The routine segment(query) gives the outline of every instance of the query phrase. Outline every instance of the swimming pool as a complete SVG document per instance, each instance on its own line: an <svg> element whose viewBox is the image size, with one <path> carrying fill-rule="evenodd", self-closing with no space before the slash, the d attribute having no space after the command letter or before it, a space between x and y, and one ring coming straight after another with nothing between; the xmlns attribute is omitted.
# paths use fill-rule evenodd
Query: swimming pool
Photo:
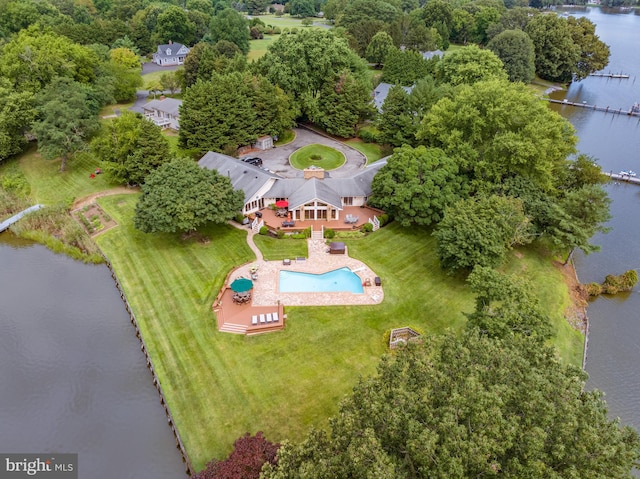
<svg viewBox="0 0 640 479"><path fill-rule="evenodd" d="M339 292L364 293L361 279L347 267L343 267L323 274L317 274L305 273L281 270L279 274L279 291L284 293L299 292Z"/></svg>

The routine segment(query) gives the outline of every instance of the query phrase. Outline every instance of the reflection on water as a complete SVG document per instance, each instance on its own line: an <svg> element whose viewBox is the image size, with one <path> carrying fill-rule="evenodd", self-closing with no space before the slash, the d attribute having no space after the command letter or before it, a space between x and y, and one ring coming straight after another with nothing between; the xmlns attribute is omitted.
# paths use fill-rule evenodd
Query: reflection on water
<svg viewBox="0 0 640 479"><path fill-rule="evenodd" d="M81 478L185 478L183 465L137 340L108 269L104 266L86 265L14 237L7 232L0 235L0 405L0 451L20 453L68 452L79 453L79 469Z"/></svg>

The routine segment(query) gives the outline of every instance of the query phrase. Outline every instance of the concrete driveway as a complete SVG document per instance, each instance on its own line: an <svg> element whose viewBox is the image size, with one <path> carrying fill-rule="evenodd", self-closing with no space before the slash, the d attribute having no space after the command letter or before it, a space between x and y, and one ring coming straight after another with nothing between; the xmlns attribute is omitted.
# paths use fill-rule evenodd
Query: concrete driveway
<svg viewBox="0 0 640 479"><path fill-rule="evenodd" d="M295 128L294 131L296 136L294 140L288 144L263 151L255 151L242 156L247 157L260 157L263 161L263 167L285 178L290 178L303 177L303 172L291 166L289 162L289 156L301 147L311 144L321 144L335 149L343 153L346 157L346 161L344 165L334 170L328 171L329 176L335 178L348 178L352 177L363 169L366 164L367 160L364 154L355 149L340 142L303 128Z"/></svg>

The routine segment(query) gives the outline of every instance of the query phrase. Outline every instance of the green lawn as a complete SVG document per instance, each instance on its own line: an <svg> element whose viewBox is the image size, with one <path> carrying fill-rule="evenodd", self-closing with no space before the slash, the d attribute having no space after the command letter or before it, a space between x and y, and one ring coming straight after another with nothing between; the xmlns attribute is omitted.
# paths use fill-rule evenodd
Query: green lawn
<svg viewBox="0 0 640 479"><path fill-rule="evenodd" d="M356 149L362 153L367 157L367 164L370 164L380 159L384 156L383 154L381 145L374 143L366 143L358 138L352 138L343 142Z"/></svg>
<svg viewBox="0 0 640 479"><path fill-rule="evenodd" d="M286 258L307 257L308 255L307 241L300 239L289 239L291 238L279 239L264 235L254 235L254 241L263 254L263 257L269 260L281 260Z"/></svg>
<svg viewBox="0 0 640 479"><path fill-rule="evenodd" d="M285 15L278 17L273 14L267 14L258 16L254 18L258 18L266 25L270 25L278 27L282 29L287 28L324 28L322 27L313 25L315 26L306 27L302 25L302 19L293 17L289 15ZM313 18L314 22L323 22L324 20L317 18Z"/></svg>
<svg viewBox="0 0 640 479"><path fill-rule="evenodd" d="M303 147L295 151L290 157L290 162L293 167L301 170L310 166L322 167L326 170L331 170L340 167L345 163L346 159L343 153L333 148L324 145L316 144L312 144ZM322 158L317 161L311 158L316 154Z"/></svg>
<svg viewBox="0 0 640 479"><path fill-rule="evenodd" d="M162 70L149 73L142 75L143 81L144 82L143 89L149 89L149 86L157 83L158 85L160 82L160 80L163 74L182 69L184 67L180 66L175 70L168 70L164 71Z"/></svg>
<svg viewBox="0 0 640 479"><path fill-rule="evenodd" d="M250 50L248 54L248 59L250 62L258 59L267 53L268 46L272 43L276 41L281 35L265 35L263 39L253 40L250 41Z"/></svg>
<svg viewBox="0 0 640 479"><path fill-rule="evenodd" d="M78 153L75 158L67 161L65 172L60 172L60 159L54 160L44 160L37 151L34 146L19 158L20 167L31 186L31 196L35 202L50 205L62 202L71 203L74 199L83 197L96 192L108 189L113 186L107 180L106 175L97 175L91 180L90 175L100 166L100 162L89 153Z"/></svg>
<svg viewBox="0 0 640 479"><path fill-rule="evenodd" d="M207 245L194 240L182 241L178 235L140 233L134 229L131 221L137 195L103 197L99 203L121 225L97 238L98 243L114 266L135 312L178 428L195 467L200 470L211 457L221 458L230 452L234 440L245 432L263 431L271 441L302 440L311 426L325 427L327 418L337 412L339 402L352 388L360 376L373 373L381 355L387 350L382 335L391 327L412 325L428 333L439 333L448 328L460 329L465 323L463 312L473 309L473 298L460 278L446 275L440 269L430 231L422 228L406 229L392 224L363 239L346 241L351 255L365 262L382 278L386 298L380 306L287 307L287 328L281 332L251 338L217 332L211 304L231 267L255 259L244 241L246 232L225 225L207 228L201 232L211 240ZM561 279L551 273L552 266L533 259L525 252L522 260L515 257L513 267L545 279L545 303L554 311L564 305ZM257 236L256 243L269 260L306 255L305 241L281 240Z"/></svg>

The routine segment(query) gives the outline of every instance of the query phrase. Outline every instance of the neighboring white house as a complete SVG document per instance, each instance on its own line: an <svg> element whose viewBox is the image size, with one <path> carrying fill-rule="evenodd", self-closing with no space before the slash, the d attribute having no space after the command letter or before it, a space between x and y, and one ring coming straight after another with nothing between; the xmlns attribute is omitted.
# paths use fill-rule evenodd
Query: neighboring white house
<svg viewBox="0 0 640 479"><path fill-rule="evenodd" d="M438 49L439 50L432 51L422 52L422 55L425 60L429 60L435 58L433 57L443 58L444 56L444 52Z"/></svg>
<svg viewBox="0 0 640 479"><path fill-rule="evenodd" d="M374 105L381 114L383 111L383 104L390 91L395 85L387 83L380 83L373 91L373 101ZM407 87L403 86L403 88L407 94L410 94L414 87L413 86Z"/></svg>
<svg viewBox="0 0 640 479"><path fill-rule="evenodd" d="M183 65L186 56L190 50L189 48L179 43L174 43L170 41L169 44L161 45L157 46L157 50L153 55L153 62L162 66Z"/></svg>
<svg viewBox="0 0 640 479"><path fill-rule="evenodd" d="M142 106L145 117L163 128L170 128L175 130L179 130L179 109L182 104L182 100L161 97L160 99L153 100Z"/></svg>
<svg viewBox="0 0 640 479"><path fill-rule="evenodd" d="M221 174L229 177L235 190L244 191L244 201L243 214L253 213L280 200L287 200L289 204L288 209L293 220L339 220L342 209L346 206L364 206L371 193L371 184L376 173L386 164L385 160L378 161L366 167L351 178L328 178L322 168L309 168L304 171L304 178L283 178L279 175L219 153L207 152L199 162L200 167L217 170Z"/></svg>

